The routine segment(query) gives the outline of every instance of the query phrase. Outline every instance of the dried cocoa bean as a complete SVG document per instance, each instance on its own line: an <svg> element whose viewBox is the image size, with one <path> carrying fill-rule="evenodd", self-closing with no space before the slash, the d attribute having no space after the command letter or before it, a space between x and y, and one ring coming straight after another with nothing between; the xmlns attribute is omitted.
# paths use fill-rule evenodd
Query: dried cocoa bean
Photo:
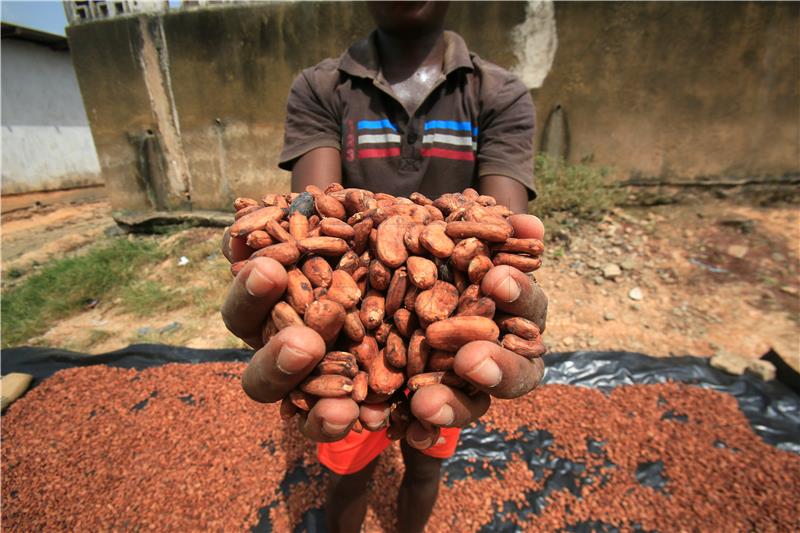
<svg viewBox="0 0 800 533"><path fill-rule="evenodd" d="M441 259L450 257L453 251L455 244L445 231L448 226L435 222L428 225L420 234L419 239L420 245L430 252L434 256Z"/></svg>
<svg viewBox="0 0 800 533"><path fill-rule="evenodd" d="M453 352L441 350L432 350L428 359L426 369L432 372L445 371L450 370L454 367L455 353Z"/></svg>
<svg viewBox="0 0 800 533"><path fill-rule="evenodd" d="M315 195L315 206L318 213L323 217L329 217L344 220L346 217L346 211L342 203L329 195L321 194L319 195Z"/></svg>
<svg viewBox="0 0 800 533"><path fill-rule="evenodd" d="M402 371L391 367L386 360L384 351L382 350L373 358L368 369L368 378L369 388L373 391L380 394L390 394L404 385L404 375Z"/></svg>
<svg viewBox="0 0 800 533"><path fill-rule="evenodd" d="M374 358L378 356L379 350L377 342L373 336L369 335L365 335L363 339L359 342L352 342L347 345L348 351L354 355L360 367L368 371Z"/></svg>
<svg viewBox="0 0 800 533"><path fill-rule="evenodd" d="M470 282L474 284L479 284L488 271L494 266L491 259L484 255L477 255L469 263L467 271Z"/></svg>
<svg viewBox="0 0 800 533"><path fill-rule="evenodd" d="M386 293L385 310L387 316L393 316L397 309L401 307L408 285L406 267L402 267L395 270Z"/></svg>
<svg viewBox="0 0 800 533"><path fill-rule="evenodd" d="M404 244L403 238L406 230L410 223L409 218L401 215L396 215L389 218L378 226L375 247L378 258L387 266L391 268L397 268L404 264L408 256L408 252Z"/></svg>
<svg viewBox="0 0 800 533"><path fill-rule="evenodd" d="M233 206L235 211L238 211L248 207L259 206L259 202L255 199L243 197L239 197L234 200Z"/></svg>
<svg viewBox="0 0 800 533"><path fill-rule="evenodd" d="M314 300L313 288L307 277L299 269L292 269L287 272L287 276L286 301L298 314L303 315L308 307Z"/></svg>
<svg viewBox="0 0 800 533"><path fill-rule="evenodd" d="M325 355L318 365L317 368L321 374L335 374L345 376L351 379L355 377L358 371L358 367L356 359L354 355L347 352L339 351L333 351Z"/></svg>
<svg viewBox="0 0 800 533"><path fill-rule="evenodd" d="M532 272L536 270L540 267L542 262L541 258L536 258L513 254L505 253L497 253L493 259L493 264L498 266L503 265L507 265L515 268L525 273Z"/></svg>
<svg viewBox="0 0 800 533"><path fill-rule="evenodd" d="M303 319L291 305L282 301L278 301L273 307L271 314L272 319L277 329L281 330L287 327L299 325L300 326L304 325Z"/></svg>
<svg viewBox="0 0 800 533"><path fill-rule="evenodd" d="M320 256L314 256L306 260L302 267L302 271L314 287L329 287L332 280L333 271L328 262Z"/></svg>
<svg viewBox="0 0 800 533"><path fill-rule="evenodd" d="M310 411L313 407L317 400L315 397L299 389L290 390L289 397L291 403L301 410L306 412Z"/></svg>
<svg viewBox="0 0 800 533"><path fill-rule="evenodd" d="M266 230L271 237L277 242L289 243L295 243L296 239L285 229L280 222L274 220L270 220L266 226ZM287 224L288 227L288 221Z"/></svg>
<svg viewBox="0 0 800 533"><path fill-rule="evenodd" d="M423 373L415 375L408 380L407 387L413 392L423 387L437 384L441 384L452 387L460 388L466 386L467 382L451 371L438 371L434 372Z"/></svg>
<svg viewBox="0 0 800 533"><path fill-rule="evenodd" d="M350 339L357 342L362 340L366 332L364 325L362 324L357 310L353 309L347 313L343 326L343 330L346 336Z"/></svg>
<svg viewBox="0 0 800 533"><path fill-rule="evenodd" d="M509 333L502 338L502 346L507 349L527 358L533 358L540 357L546 353L547 349L540 337L530 340L524 339L516 335Z"/></svg>
<svg viewBox="0 0 800 533"><path fill-rule="evenodd" d="M285 267L290 266L297 262L300 256L300 253L297 246L292 243L279 243L259 249L251 255L250 260L259 257L268 257L277 261Z"/></svg>
<svg viewBox="0 0 800 533"><path fill-rule="evenodd" d="M257 230L264 230L268 222L272 220L279 221L283 216L283 210L278 207L264 207L247 214L236 220L230 228L229 232L232 237L236 237L242 235L246 235L251 232Z"/></svg>
<svg viewBox="0 0 800 533"><path fill-rule="evenodd" d="M425 226L421 224L413 224L408 227L404 235L403 240L406 247L410 253L420 255L427 253L420 243L419 238L422 232L425 228Z"/></svg>
<svg viewBox="0 0 800 533"><path fill-rule="evenodd" d="M386 322L382 322L374 332L375 337L377 342L381 345L385 345L387 339L392 327L390 323Z"/></svg>
<svg viewBox="0 0 800 533"><path fill-rule="evenodd" d="M248 234L246 242L247 246L253 249L253 250L257 250L273 244L275 244L273 240L267 232L262 230L257 230Z"/></svg>
<svg viewBox="0 0 800 533"><path fill-rule="evenodd" d="M386 340L384 349L387 362L392 366L399 369L403 369L406 365L407 357L405 344L402 338L396 328L391 328L389 332Z"/></svg>
<svg viewBox="0 0 800 533"><path fill-rule="evenodd" d="M493 251L498 252L514 252L527 254L534 257L542 254L544 250L544 246L542 241L537 239L529 239L509 238L503 243L493 246Z"/></svg>
<svg viewBox="0 0 800 533"><path fill-rule="evenodd" d="M317 331L326 343L332 343L336 338L343 326L346 314L344 307L340 304L334 301L327 299L320 299L312 302L306 309L304 317L304 321L307 326Z"/></svg>
<svg viewBox="0 0 800 533"><path fill-rule="evenodd" d="M358 255L354 252L352 250L348 250L340 259L337 265L337 270L342 270L352 275L360 265L360 261Z"/></svg>
<svg viewBox="0 0 800 533"><path fill-rule="evenodd" d="M394 314L393 321L400 335L405 338L409 338L418 325L415 314L404 308L399 308Z"/></svg>
<svg viewBox="0 0 800 533"><path fill-rule="evenodd" d="M446 319L431 324L426 330L426 339L432 348L456 352L465 344L478 340L497 341L499 334L499 329L493 320L484 317L472 316L461 316Z"/></svg>
<svg viewBox="0 0 800 533"><path fill-rule="evenodd" d="M345 253L348 249L347 243L342 239L334 237L311 237L297 241L298 248L304 253L310 253L325 256L339 256Z"/></svg>
<svg viewBox="0 0 800 533"><path fill-rule="evenodd" d="M382 294L377 291L369 291L363 300L361 306L359 316L362 323L367 330L374 330L379 327L383 320L385 312L385 300Z"/></svg>
<svg viewBox="0 0 800 533"><path fill-rule="evenodd" d="M230 268L231 273L235 278L238 274L244 267L249 261L250 260L242 260L244 261L240 261L230 264Z"/></svg>
<svg viewBox="0 0 800 533"><path fill-rule="evenodd" d="M415 203L422 206L433 205L433 201L421 193L417 192L413 192L409 197L410 200Z"/></svg>
<svg viewBox="0 0 800 533"><path fill-rule="evenodd" d="M386 291L388 288L392 278L392 271L379 260L373 260L369 266L369 281L370 287L380 291Z"/></svg>
<svg viewBox="0 0 800 533"><path fill-rule="evenodd" d="M326 298L337 302L343 306L346 310L354 309L361 298L361 292L351 275L345 271L336 269L338 270L333 271L331 284L328 288Z"/></svg>
<svg viewBox="0 0 800 533"><path fill-rule="evenodd" d="M406 372L409 377L422 373L426 367L430 352L430 348L426 341L423 329L418 329L413 332L409 341L407 352L407 359Z"/></svg>
<svg viewBox="0 0 800 533"><path fill-rule="evenodd" d="M309 225L308 217L299 212L294 212L289 217L289 232L295 240L300 240L308 237Z"/></svg>
<svg viewBox="0 0 800 533"><path fill-rule="evenodd" d="M367 247L369 239L369 237L373 227L373 220L368 218L355 224L353 227L354 231L353 244L353 250L358 254L363 254Z"/></svg>
<svg viewBox="0 0 800 533"><path fill-rule="evenodd" d="M347 223L336 218L325 218L320 223L320 229L322 234L326 236L337 237L345 240L349 240L355 238L355 231L353 227L347 224Z"/></svg>
<svg viewBox="0 0 800 533"><path fill-rule="evenodd" d="M463 306L460 304L455 313L455 316L480 316L492 319L494 317L496 310L496 303L490 298L486 297L482 297L474 300L465 301Z"/></svg>
<svg viewBox="0 0 800 533"><path fill-rule="evenodd" d="M342 375L330 374L311 377L302 383L300 388L304 392L322 398L332 398L346 396L352 392L353 388L353 383L351 379Z"/></svg>
<svg viewBox="0 0 800 533"><path fill-rule="evenodd" d="M531 340L539 338L541 334L538 326L533 322L521 317L510 317L499 321L501 329L524 339Z"/></svg>
<svg viewBox="0 0 800 533"><path fill-rule="evenodd" d="M258 210L263 207L259 205L255 205L257 206L252 206L246 207L237 211L234 216L234 220L236 221L245 216Z"/></svg>
<svg viewBox="0 0 800 533"><path fill-rule="evenodd" d="M473 237L486 241L493 242L503 242L513 235L513 228L508 224L499 224L480 222L462 221L448 223L446 229L446 234L450 237L459 239L463 239Z"/></svg>
<svg viewBox="0 0 800 533"><path fill-rule="evenodd" d="M414 256L410 256L406 262L409 281L417 287L423 290L427 290L433 287L438 277L438 269L434 262L422 257Z"/></svg>
<svg viewBox="0 0 800 533"><path fill-rule="evenodd" d="M298 411L297 407L292 404L291 400L287 396L281 400L279 411L280 418L285 421L291 419Z"/></svg>
<svg viewBox="0 0 800 533"><path fill-rule="evenodd" d="M452 264L458 269L463 271L467 271L469 263L475 256L480 255L489 256L489 248L479 239L472 237L459 241L455 246L451 255Z"/></svg>
<svg viewBox="0 0 800 533"><path fill-rule="evenodd" d="M415 304L415 310L421 322L433 323L433 322L446 319L456 309L458 302L458 292L454 286L446 282L436 281L432 289L422 292L417 296Z"/></svg>

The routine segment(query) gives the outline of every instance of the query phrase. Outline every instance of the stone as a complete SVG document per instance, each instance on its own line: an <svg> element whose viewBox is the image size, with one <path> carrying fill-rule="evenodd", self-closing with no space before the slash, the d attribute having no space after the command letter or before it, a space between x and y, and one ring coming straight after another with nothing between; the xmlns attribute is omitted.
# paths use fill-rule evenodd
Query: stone
<svg viewBox="0 0 800 533"><path fill-rule="evenodd" d="M573 337L569 336L565 338L562 341L565 346L571 346L574 342L575 341Z"/></svg>
<svg viewBox="0 0 800 533"><path fill-rule="evenodd" d="M619 266L624 270L630 271L635 270L637 265L635 260L628 258L621 262Z"/></svg>
<svg viewBox="0 0 800 533"><path fill-rule="evenodd" d="M792 295L797 295L799 290L795 287L787 286L783 286L780 288L781 292Z"/></svg>
<svg viewBox="0 0 800 533"><path fill-rule="evenodd" d="M733 257L740 259L744 258L748 252L748 247L743 245L732 245L727 248L727 254Z"/></svg>
<svg viewBox="0 0 800 533"><path fill-rule="evenodd" d="M601 276L595 276L592 278L593 282L597 285L600 285L604 283L604 278Z"/></svg>
<svg viewBox="0 0 800 533"><path fill-rule="evenodd" d="M749 361L748 359L732 353L724 351L720 351L710 359L709 364L713 367L734 375L742 375L747 368Z"/></svg>
<svg viewBox="0 0 800 533"><path fill-rule="evenodd" d="M618 265L613 263L609 263L604 266L602 270L603 277L607 279L615 279L621 275L622 271Z"/></svg>
<svg viewBox="0 0 800 533"><path fill-rule="evenodd" d="M612 321L616 318L613 312L609 311L605 311L603 315L604 320L608 321Z"/></svg>
<svg viewBox="0 0 800 533"><path fill-rule="evenodd" d="M776 252L771 254L772 259L777 262L782 262L786 261L786 256L780 253Z"/></svg>
<svg viewBox="0 0 800 533"><path fill-rule="evenodd" d="M636 301L640 301L643 299L643 295L641 289L638 287L633 287L628 293L628 297L632 300Z"/></svg>
<svg viewBox="0 0 800 533"><path fill-rule="evenodd" d="M764 360L756 359L758 360L749 360L746 367L747 371L756 375L761 379L765 381L769 381L775 379L776 375L776 368L771 362Z"/></svg>

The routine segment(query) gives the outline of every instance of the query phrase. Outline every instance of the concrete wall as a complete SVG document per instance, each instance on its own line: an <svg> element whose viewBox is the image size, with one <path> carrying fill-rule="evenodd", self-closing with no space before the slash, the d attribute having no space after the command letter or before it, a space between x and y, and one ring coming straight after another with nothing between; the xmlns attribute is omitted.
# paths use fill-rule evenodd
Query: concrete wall
<svg viewBox="0 0 800 533"><path fill-rule="evenodd" d="M2 194L49 190L102 183L99 164L86 115L68 51L56 51L39 44L13 39L4 39L1 46L2 77Z"/></svg>
<svg viewBox="0 0 800 533"><path fill-rule="evenodd" d="M550 111L560 104L567 119L569 160L589 160L615 168L618 178L640 177L697 179L705 176L736 177L798 173L800 54L798 47L800 5L756 3L695 4L653 3L531 3L523 2L453 3L447 25L462 34L476 53L514 70L531 86L539 115L538 147L542 142L543 126ZM286 95L293 78L303 68L330 56L338 56L351 42L368 33L372 25L363 3L267 3L176 12L160 17L95 22L68 28L68 36L106 182L115 208L137 210L156 208L228 209L233 197L288 190L289 176L275 166L281 145Z"/></svg>

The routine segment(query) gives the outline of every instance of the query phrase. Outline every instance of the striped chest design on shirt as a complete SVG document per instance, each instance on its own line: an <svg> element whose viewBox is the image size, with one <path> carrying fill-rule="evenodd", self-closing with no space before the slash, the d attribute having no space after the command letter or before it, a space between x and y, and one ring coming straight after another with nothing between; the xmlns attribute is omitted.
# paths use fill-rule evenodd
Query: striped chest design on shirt
<svg viewBox="0 0 800 533"><path fill-rule="evenodd" d="M430 120L424 122L423 147L421 152L423 157L428 157L470 161L474 161L477 148L478 127L469 122L465 122L441 120Z"/></svg>
<svg viewBox="0 0 800 533"><path fill-rule="evenodd" d="M379 120L362 120L357 122L358 156L359 159L394 157L400 156L401 138L396 127L387 119Z"/></svg>

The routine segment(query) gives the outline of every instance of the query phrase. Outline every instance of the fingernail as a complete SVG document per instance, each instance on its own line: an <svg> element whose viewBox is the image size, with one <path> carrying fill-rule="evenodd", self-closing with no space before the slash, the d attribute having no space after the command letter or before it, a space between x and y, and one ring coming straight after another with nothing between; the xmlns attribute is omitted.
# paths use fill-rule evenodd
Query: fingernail
<svg viewBox="0 0 800 533"><path fill-rule="evenodd" d="M503 282L503 289L507 292L507 296L503 299L508 303L511 303L515 301L520 297L521 291L521 287L514 279L509 276L506 281Z"/></svg>
<svg viewBox="0 0 800 533"><path fill-rule="evenodd" d="M274 286L271 280L265 276L256 268L252 268L248 275L245 285L246 289L251 296L257 297L261 297L267 294Z"/></svg>
<svg viewBox="0 0 800 533"><path fill-rule="evenodd" d="M454 413L452 408L448 404L444 404L436 414L431 417L427 417L427 422L440 426L446 426L452 424L454 420Z"/></svg>
<svg viewBox="0 0 800 533"><path fill-rule="evenodd" d="M430 447L432 443L432 439L429 435L424 438L420 440L415 439L412 431L409 431L407 438L410 444L414 447L420 449L426 449Z"/></svg>
<svg viewBox="0 0 800 533"><path fill-rule="evenodd" d="M446 441L444 437L439 437L436 443L436 445L442 445L446 443Z"/></svg>
<svg viewBox="0 0 800 533"><path fill-rule="evenodd" d="M337 436L341 434L346 429L351 425L349 423L343 424L336 424L327 421L322 421L322 431L330 436Z"/></svg>
<svg viewBox="0 0 800 533"><path fill-rule="evenodd" d="M477 365L471 370L466 372L466 376L478 384L490 388L499 384L502 379L502 373L500 369L491 357L486 357L482 362Z"/></svg>
<svg viewBox="0 0 800 533"><path fill-rule="evenodd" d="M380 430L384 428L386 424L385 420L377 424L373 425L368 424L364 424L365 427L370 431L375 432Z"/></svg>
<svg viewBox="0 0 800 533"><path fill-rule="evenodd" d="M285 344L280 350L276 359L276 366L284 373L288 375L296 374L309 366L312 362L314 358L312 355Z"/></svg>

